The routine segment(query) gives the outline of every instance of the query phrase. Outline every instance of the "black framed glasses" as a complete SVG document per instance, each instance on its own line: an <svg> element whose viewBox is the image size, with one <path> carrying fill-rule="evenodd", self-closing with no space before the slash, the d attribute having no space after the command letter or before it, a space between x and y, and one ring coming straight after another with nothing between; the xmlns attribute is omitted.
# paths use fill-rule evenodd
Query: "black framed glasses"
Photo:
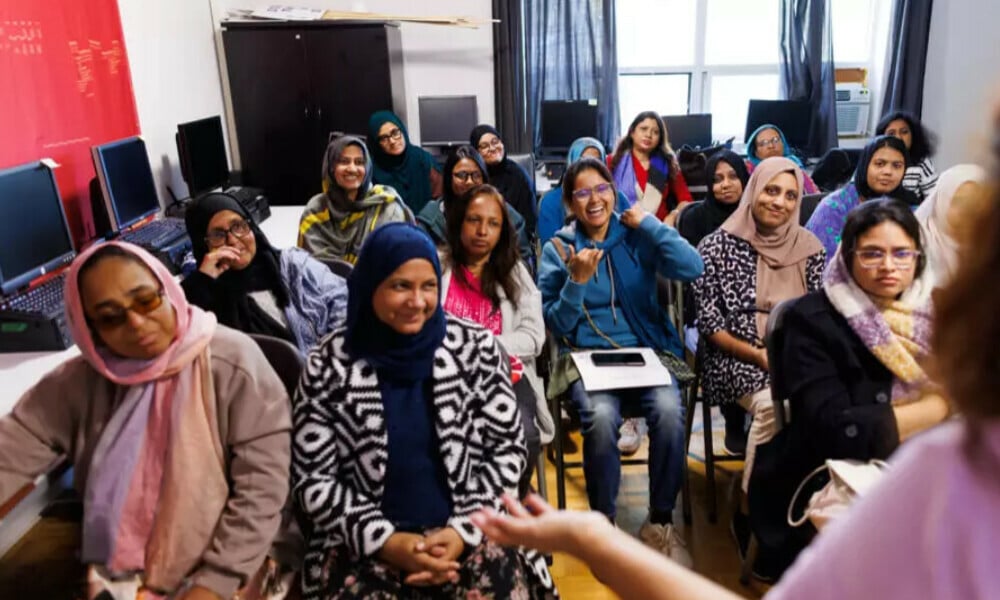
<svg viewBox="0 0 1000 600"><path fill-rule="evenodd" d="M102 312L89 320L96 328L105 330L119 327L127 322L129 312L145 316L161 307L163 303L164 291L160 290L147 292L136 295L129 306L119 307Z"/></svg>
<svg viewBox="0 0 1000 600"><path fill-rule="evenodd" d="M379 135L377 139L380 144L384 144L390 141L390 140L394 141L398 140L402 137L402 133L399 128L395 128L391 130L387 134Z"/></svg>
<svg viewBox="0 0 1000 600"><path fill-rule="evenodd" d="M239 239L241 239L248 235L251 231L249 223L244 220L239 220L231 224L228 229L214 229L207 232L205 239L208 246L212 248L217 248L225 245L230 234Z"/></svg>
<svg viewBox="0 0 1000 600"><path fill-rule="evenodd" d="M477 170L473 171L453 171L452 176L459 181L466 182L471 181L478 184L483 182L484 178L482 172Z"/></svg>

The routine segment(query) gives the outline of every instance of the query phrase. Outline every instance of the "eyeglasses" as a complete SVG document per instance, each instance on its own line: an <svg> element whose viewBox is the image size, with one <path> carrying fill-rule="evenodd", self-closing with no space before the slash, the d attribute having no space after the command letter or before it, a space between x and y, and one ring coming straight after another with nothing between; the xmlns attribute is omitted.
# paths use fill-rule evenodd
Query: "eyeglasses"
<svg viewBox="0 0 1000 600"><path fill-rule="evenodd" d="M128 321L128 311L140 315L145 316L161 307L163 303L164 292L162 289L154 292L147 292L136 296L131 304L125 307L117 307L111 312L104 312L88 320L97 328L106 330L119 327Z"/></svg>
<svg viewBox="0 0 1000 600"><path fill-rule="evenodd" d="M477 170L478 171L453 171L452 176L458 180L464 182L472 181L478 184L483 182L483 176L481 172Z"/></svg>
<svg viewBox="0 0 1000 600"><path fill-rule="evenodd" d="M884 250L880 249L863 249L853 252L858 259L859 264L866 269L874 269L883 265L887 256L891 256L891 262L895 268L902 269L908 269L913 267L921 252L913 249L895 249L888 253Z"/></svg>
<svg viewBox="0 0 1000 600"><path fill-rule="evenodd" d="M781 138L776 136L769 139L763 140L760 139L756 140L756 146L762 148L772 146L778 146L781 142Z"/></svg>
<svg viewBox="0 0 1000 600"><path fill-rule="evenodd" d="M230 234L239 239L243 238L250 233L250 226L245 220L240 220L231 224L228 229L214 229L207 232L205 240L209 247L213 248L217 248L225 245Z"/></svg>
<svg viewBox="0 0 1000 600"><path fill-rule="evenodd" d="M485 142L478 144L477 149L481 152L485 152L493 148L502 147L502 142L499 138L495 138L489 142Z"/></svg>
<svg viewBox="0 0 1000 600"><path fill-rule="evenodd" d="M611 183L602 183L590 188L582 188L573 191L572 195L574 200L583 201L589 201L593 194L597 194L603 196L613 192L613 187Z"/></svg>
<svg viewBox="0 0 1000 600"><path fill-rule="evenodd" d="M391 140L399 140L402 136L402 131L398 128L394 128L387 134L379 135L377 139L380 144L384 144Z"/></svg>

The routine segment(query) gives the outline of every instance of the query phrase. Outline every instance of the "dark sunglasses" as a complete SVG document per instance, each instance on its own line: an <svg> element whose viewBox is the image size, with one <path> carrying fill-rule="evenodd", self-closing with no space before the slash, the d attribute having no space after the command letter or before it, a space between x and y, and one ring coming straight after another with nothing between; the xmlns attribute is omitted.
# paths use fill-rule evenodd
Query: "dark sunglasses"
<svg viewBox="0 0 1000 600"><path fill-rule="evenodd" d="M159 290L154 292L148 292L137 295L129 306L123 307L116 307L110 311L104 312L88 320L97 328L106 330L119 327L127 322L130 311L143 316L147 315L162 306L163 302L164 290Z"/></svg>

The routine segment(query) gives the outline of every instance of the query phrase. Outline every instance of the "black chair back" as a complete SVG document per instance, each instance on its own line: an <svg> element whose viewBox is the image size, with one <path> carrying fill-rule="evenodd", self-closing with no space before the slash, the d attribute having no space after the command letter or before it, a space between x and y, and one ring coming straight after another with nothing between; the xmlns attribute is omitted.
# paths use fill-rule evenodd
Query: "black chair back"
<svg viewBox="0 0 1000 600"><path fill-rule="evenodd" d="M350 263L344 260L336 258L327 258L323 259L320 259L333 273L345 279L350 275L353 269L353 265Z"/></svg>
<svg viewBox="0 0 1000 600"><path fill-rule="evenodd" d="M297 347L286 340L279 338L262 334L249 334L262 350L269 363L281 380L291 398L296 390L304 364L304 360Z"/></svg>
<svg viewBox="0 0 1000 600"><path fill-rule="evenodd" d="M800 216L800 225L804 227L818 205L827 194L823 193L818 193L816 194L810 194L802 196Z"/></svg>
<svg viewBox="0 0 1000 600"><path fill-rule="evenodd" d="M785 409L785 401L788 397L788 391L785 387L781 361L785 334L784 319L787 309L798 299L790 299L779 303L771 309L766 328L765 339L769 368L772 401L774 405L776 429L780 430L789 422L790 417Z"/></svg>

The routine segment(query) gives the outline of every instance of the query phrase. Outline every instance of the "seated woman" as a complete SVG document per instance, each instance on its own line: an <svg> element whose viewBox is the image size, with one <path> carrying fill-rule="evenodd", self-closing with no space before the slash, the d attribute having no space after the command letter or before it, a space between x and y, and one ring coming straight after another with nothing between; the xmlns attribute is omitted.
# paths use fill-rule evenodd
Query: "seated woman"
<svg viewBox="0 0 1000 600"><path fill-rule="evenodd" d="M734 454L746 454L743 483L745 489L752 467L756 445L770 439L774 418L769 387L767 354L763 342L769 310L780 302L819 289L825 262L823 249L816 237L800 226L798 219L801 203L801 170L791 161L781 156L763 160L754 171L738 208L719 229L704 238L698 248L705 264L705 273L693 283L699 333L705 339L702 384L705 401L720 408L726 422L725 448ZM754 417L748 444L744 432L745 410Z"/></svg>
<svg viewBox="0 0 1000 600"><path fill-rule="evenodd" d="M329 143L323 161L323 180L324 192L310 199L300 219L298 245L319 260L340 259L353 264L366 236L383 224L393 222L414 222L413 214L393 188L380 184L372 185L372 163L364 143L358 137L342 136Z"/></svg>
<svg viewBox="0 0 1000 600"><path fill-rule="evenodd" d="M562 200L562 185L554 187L543 196L539 204L538 229L538 238L542 244L552 238L557 231L566 225L567 217L566 208ZM597 139L590 137L581 137L573 142L568 151L566 164L567 168L581 158L588 157L595 158L602 161L606 161L606 155L603 144ZM630 205L626 197L619 192L615 211L620 213L628 209Z"/></svg>
<svg viewBox="0 0 1000 600"><path fill-rule="evenodd" d="M631 123L626 134L619 142L613 154L608 160L608 165L614 176L614 182L618 190L625 195L630 206L640 204L645 211L670 224L676 216L674 212L679 206L693 201L668 138L667 129L659 115L653 111L646 111L638 114Z"/></svg>
<svg viewBox="0 0 1000 600"><path fill-rule="evenodd" d="M473 146L461 145L445 161L443 194L440 198L427 203L417 216L416 221L431 237L438 247L447 245L447 228L445 214L447 207L457 202L464 193L473 188L489 182L487 168L481 157ZM533 252L523 217L508 203L507 212L517 237L521 257L532 256Z"/></svg>
<svg viewBox="0 0 1000 600"><path fill-rule="evenodd" d="M927 357L931 324L930 285L918 222L906 204L888 198L870 200L849 213L841 246L824 275L823 289L808 294L787 308L780 362L781 384L788 394L790 421L770 442L759 446L749 485L750 523L760 543L763 570L778 575L802 548L809 531L788 529L787 510L795 489L807 474L828 459L886 459L903 440L943 420L948 414L947 402L932 392L922 362Z"/></svg>
<svg viewBox="0 0 1000 600"><path fill-rule="evenodd" d="M514 490L527 465L523 428L511 385L510 361L492 334L480 326L446 314L441 306L439 261L434 244L417 226L392 223L376 230L365 243L350 279L347 328L325 338L311 353L294 403L293 492L310 531L304 569L303 594L306 599L347 598L425 598L486 596L500 598L546 598L553 595L552 582L543 558L502 549L484 539L468 518L481 507L499 508L501 493Z"/></svg>
<svg viewBox="0 0 1000 600"><path fill-rule="evenodd" d="M903 111L894 111L882 117L876 127L876 135L885 135L898 138L904 142L908 153L908 162L904 176L902 186L914 195L916 203L922 203L934 188L938 177L931 159L935 149L934 137L913 114Z"/></svg>
<svg viewBox="0 0 1000 600"><path fill-rule="evenodd" d="M470 135L470 145L476 148L486 164L489 175L489 182L500 191L508 205L512 206L524 219L529 238L533 237L537 224L537 199L535 195L534 173L527 173L525 169L507 157L506 150L497 130L489 125L482 124L474 128Z"/></svg>
<svg viewBox="0 0 1000 600"><path fill-rule="evenodd" d="M764 124L757 128L746 141L746 149L747 157L746 166L750 174L762 160L772 157L784 157L793 161L798 167L803 168L801 160L797 157L787 143L784 133L777 126L770 124ZM803 172L804 187L803 195L819 193L819 189L807 173Z"/></svg>
<svg viewBox="0 0 1000 600"><path fill-rule="evenodd" d="M542 445L552 440L554 426L539 377L535 368L535 358L541 353L545 340L545 329L542 313L541 296L530 273L521 260L513 243L513 233L504 200L497 190L488 184L476 187L461 196L447 208L449 246L442 276L442 296L445 310L451 314L478 323L492 332L511 358L513 370L519 374L514 386L528 447L528 466L519 483L519 494L523 497L526 492Z"/></svg>
<svg viewBox="0 0 1000 600"><path fill-rule="evenodd" d="M693 246L697 246L704 237L717 230L737 208L750 176L743 160L738 154L728 150L722 150L712 155L706 162L706 180L710 182L704 201L690 204L683 210L683 219L679 218L677 225L679 233Z"/></svg>
<svg viewBox="0 0 1000 600"><path fill-rule="evenodd" d="M621 473L618 440L623 405L629 405L645 419L649 432L650 515L640 531L642 539L679 563L691 565L690 555L672 524L672 513L681 484L685 456L685 425L678 385L588 392L568 357L568 350L649 347L662 354L676 376L686 370L678 357L683 352L679 338L657 301L656 275L687 282L701 275L704 266L697 252L676 231L645 212L640 204L618 216L612 212L617 194L608 167L594 158L583 158L572 165L564 176L564 201L575 220L544 245L538 274L546 324L559 342L563 358L554 365L548 391L551 398L568 391L582 422L585 481L590 507L614 520Z"/></svg>
<svg viewBox="0 0 1000 600"><path fill-rule="evenodd" d="M942 173L934 188L915 213L922 227L928 264L937 287L944 287L957 270L957 253L958 241L962 236L962 225L968 222L967 216L976 212L987 196L983 187L986 177L985 171L977 165L964 164L955 166Z"/></svg>
<svg viewBox="0 0 1000 600"><path fill-rule="evenodd" d="M288 493L290 424L288 394L257 345L244 334L217 324L214 316L188 304L179 285L162 264L139 247L111 241L83 252L71 265L65 284L66 312L71 333L81 353L47 375L20 399L11 413L0 419L0 501L6 501L65 454L73 465L74 485L83 498L82 561L88 565L89 599L106 590L111 598L136 598L139 591L190 600L197 598L230 598L265 562Z"/></svg>
<svg viewBox="0 0 1000 600"><path fill-rule="evenodd" d="M852 181L843 188L828 195L819 203L805 226L823 243L828 263L832 259L841 240L841 235L848 213L858 205L872 198L886 196L909 202L914 196L902 187L903 173L908 160L905 146L897 137L881 136L872 140L863 150Z"/></svg>
<svg viewBox="0 0 1000 600"><path fill-rule="evenodd" d="M411 143L407 129L401 120L392 111L382 110L372 114L368 123L368 139L373 161L373 182L391 187L398 193L414 214L419 213L426 203L432 199L440 197L442 192L442 180L441 169L432 155L425 150Z"/></svg>
<svg viewBox="0 0 1000 600"><path fill-rule="evenodd" d="M215 193L198 198L186 209L185 220L198 270L190 274L181 284L189 302L215 314L220 323L246 333L265 334L285 339L295 344L303 355L323 336L342 324L346 316L347 286L343 278L332 273L329 268L299 248L274 249L240 203L227 194Z"/></svg>

